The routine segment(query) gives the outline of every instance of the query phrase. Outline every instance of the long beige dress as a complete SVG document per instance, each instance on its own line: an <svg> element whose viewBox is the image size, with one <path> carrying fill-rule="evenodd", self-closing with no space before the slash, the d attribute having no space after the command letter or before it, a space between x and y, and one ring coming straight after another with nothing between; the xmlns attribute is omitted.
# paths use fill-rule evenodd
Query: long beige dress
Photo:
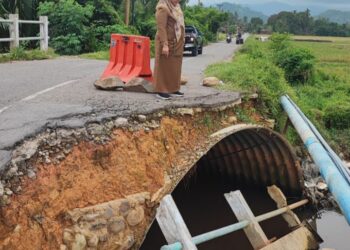
<svg viewBox="0 0 350 250"><path fill-rule="evenodd" d="M156 12L157 31L155 41L155 65L154 69L155 91L161 93L173 93L180 90L180 86L182 62L183 57L184 35L184 31L181 27L181 38L177 42L175 31L175 20L171 17L167 8L159 8ZM167 44L169 48L169 56L162 55L162 51L163 45Z"/></svg>

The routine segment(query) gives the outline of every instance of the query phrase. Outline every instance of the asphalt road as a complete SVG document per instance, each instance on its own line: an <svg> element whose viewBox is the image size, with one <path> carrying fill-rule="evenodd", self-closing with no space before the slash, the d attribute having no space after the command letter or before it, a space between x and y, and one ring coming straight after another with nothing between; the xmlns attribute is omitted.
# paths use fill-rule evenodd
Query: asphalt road
<svg viewBox="0 0 350 250"><path fill-rule="evenodd" d="M26 138L32 136L48 127L81 127L87 122L100 121L106 118L122 116L128 116L132 114L147 113L164 108L192 106L208 106L227 102L233 102L239 98L239 93L223 92L214 89L201 86L201 80L203 76L203 70L210 64L220 61L230 59L238 47L234 43L228 44L222 42L209 45L204 48L204 54L196 57L185 56L183 63L183 73L189 80L188 85L181 87L186 97L165 101L157 99L154 94L137 93L114 91L102 91L94 89L93 82L100 77L108 61L88 60L69 57L63 57L51 60L19 62L0 64L0 163L8 158L8 154L12 148Z"/></svg>

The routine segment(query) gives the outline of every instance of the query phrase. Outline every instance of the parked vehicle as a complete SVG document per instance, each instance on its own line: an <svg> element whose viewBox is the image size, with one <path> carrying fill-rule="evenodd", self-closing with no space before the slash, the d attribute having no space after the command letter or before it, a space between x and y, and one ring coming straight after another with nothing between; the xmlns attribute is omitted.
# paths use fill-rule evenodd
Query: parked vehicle
<svg viewBox="0 0 350 250"><path fill-rule="evenodd" d="M243 44L244 42L244 40L243 40L241 32L237 32L236 39L236 44Z"/></svg>
<svg viewBox="0 0 350 250"><path fill-rule="evenodd" d="M185 36L184 51L191 51L193 57L203 53L203 39L202 34L196 27L192 26L185 26Z"/></svg>
<svg viewBox="0 0 350 250"><path fill-rule="evenodd" d="M231 43L232 41L232 34L230 33L228 33L226 37L226 41L227 43Z"/></svg>

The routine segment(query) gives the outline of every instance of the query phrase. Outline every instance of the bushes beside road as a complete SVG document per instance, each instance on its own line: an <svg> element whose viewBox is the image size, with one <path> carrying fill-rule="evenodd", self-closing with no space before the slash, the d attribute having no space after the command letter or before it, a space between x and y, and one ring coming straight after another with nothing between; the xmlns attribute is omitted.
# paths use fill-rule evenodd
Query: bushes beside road
<svg viewBox="0 0 350 250"><path fill-rule="evenodd" d="M207 70L207 75L214 75L220 78L226 83L223 88L231 90L238 90L259 93L259 111L266 116L277 120L278 129L282 128L286 118L279 104L279 97L285 93L289 94L335 148L346 153L350 158L350 77L348 69L350 68L350 39L332 43L292 42L288 35L274 34L269 43L262 43L251 37L231 62L212 65ZM298 137L293 133L289 133L289 139L293 141Z"/></svg>

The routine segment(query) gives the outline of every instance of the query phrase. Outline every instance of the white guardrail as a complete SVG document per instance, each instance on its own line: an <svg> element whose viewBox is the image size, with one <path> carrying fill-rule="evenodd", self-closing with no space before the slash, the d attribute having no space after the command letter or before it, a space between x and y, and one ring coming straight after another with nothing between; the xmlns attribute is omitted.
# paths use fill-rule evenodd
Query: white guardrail
<svg viewBox="0 0 350 250"><path fill-rule="evenodd" d="M0 42L10 42L10 48L14 48L19 47L19 41L36 40L40 40L40 49L46 51L48 48L48 42L49 38L48 33L48 24L49 24L47 16L41 16L39 17L39 21L31 20L19 20L19 18L18 14L11 14L10 13L8 21L7 19L0 19L0 23L7 23L9 24L9 28L10 38L0 38ZM40 26L40 36L38 37L20 37L19 34L19 24L39 24Z"/></svg>

